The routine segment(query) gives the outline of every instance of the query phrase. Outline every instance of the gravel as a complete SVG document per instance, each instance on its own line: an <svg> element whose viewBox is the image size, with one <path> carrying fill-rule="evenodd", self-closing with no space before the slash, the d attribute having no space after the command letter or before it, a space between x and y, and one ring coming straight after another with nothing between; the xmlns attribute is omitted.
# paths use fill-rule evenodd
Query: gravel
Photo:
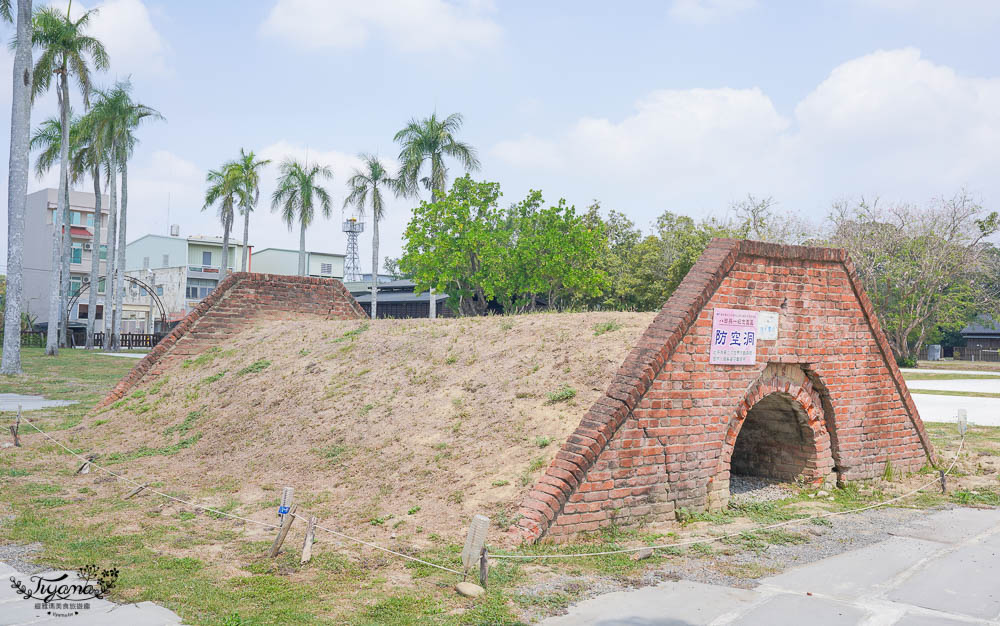
<svg viewBox="0 0 1000 626"><path fill-rule="evenodd" d="M43 546L39 542L26 545L12 544L0 545L0 561L9 565L21 573L31 575L47 570L29 560L31 555L42 550Z"/></svg>
<svg viewBox="0 0 1000 626"><path fill-rule="evenodd" d="M730 504L745 504L751 502L771 501L780 500L795 495L794 491L785 486L778 480L754 476L731 475L730 480Z"/></svg>

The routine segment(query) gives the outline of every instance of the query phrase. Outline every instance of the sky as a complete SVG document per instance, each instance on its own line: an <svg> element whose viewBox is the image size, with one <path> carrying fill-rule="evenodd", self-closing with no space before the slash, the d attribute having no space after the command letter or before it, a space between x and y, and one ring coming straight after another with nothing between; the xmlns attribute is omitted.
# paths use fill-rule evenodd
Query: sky
<svg viewBox="0 0 1000 626"><path fill-rule="evenodd" d="M581 209L594 202L626 214L645 231L663 211L721 217L748 194L775 199L777 209L821 224L834 201L863 197L922 205L965 189L992 211L1000 200L1000 6L996 0L673 0L645 2L490 0L109 0L103 4L73 0L72 12L99 7L90 32L106 43L112 70L94 77L102 87L131 76L136 100L158 109L166 119L139 129L140 143L129 166L129 242L148 233L168 234L171 222L180 225L182 235L222 235L214 208L203 210L206 173L246 149L277 162L290 156L333 167L334 214L308 230L307 249L343 253L347 244L340 227L346 184L362 152L375 153L395 168L399 148L392 137L410 118L459 112L466 118L459 137L476 148L483 167L474 177L500 182L505 205L539 188L550 203L564 198ZM298 247L298 235L269 210L277 167L264 173L260 206L251 218L250 243L256 247ZM382 223L380 257L399 255L413 200L392 200ZM1 47L0 111L10 112L12 53ZM55 95L40 98L32 113L32 126L56 113ZM56 185L57 169L40 179L31 176L29 191ZM361 240L361 263L366 272L371 264L370 227ZM10 144L4 135L0 154L6 162ZM450 179L464 172L451 161ZM6 198L6 176L0 182L0 197Z"/></svg>

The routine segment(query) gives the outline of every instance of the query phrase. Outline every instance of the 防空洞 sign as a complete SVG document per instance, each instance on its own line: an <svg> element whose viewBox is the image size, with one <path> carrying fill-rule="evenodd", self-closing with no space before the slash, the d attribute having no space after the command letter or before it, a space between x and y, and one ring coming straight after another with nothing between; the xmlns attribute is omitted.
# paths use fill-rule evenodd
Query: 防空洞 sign
<svg viewBox="0 0 1000 626"><path fill-rule="evenodd" d="M754 365L756 361L756 348L758 312L754 311L715 308L713 314L713 323L710 353L710 363L728 365Z"/></svg>

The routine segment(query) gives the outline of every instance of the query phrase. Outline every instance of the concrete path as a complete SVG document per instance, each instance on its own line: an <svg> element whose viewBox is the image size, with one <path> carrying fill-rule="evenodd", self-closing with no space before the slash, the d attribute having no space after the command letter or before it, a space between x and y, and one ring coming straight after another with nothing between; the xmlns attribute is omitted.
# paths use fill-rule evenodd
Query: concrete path
<svg viewBox="0 0 1000 626"><path fill-rule="evenodd" d="M6 564L0 561L0 626L28 625L41 624L48 626L64 625L69 626L163 626L180 624L181 620L175 613L151 602L143 602L138 604L118 605L106 600L92 599L70 599L65 602L73 608L44 608L39 599L25 599L12 588L10 578L14 577L29 588L35 588L36 584L29 575L21 574ZM48 579L56 579L62 572L45 572L38 575ZM65 572L71 576L61 583L70 584L80 579L74 572ZM81 608L76 605L86 604L90 608Z"/></svg>
<svg viewBox="0 0 1000 626"><path fill-rule="evenodd" d="M143 359L146 355L146 353L116 353L100 352L99 355L118 357L138 359Z"/></svg>
<svg viewBox="0 0 1000 626"><path fill-rule="evenodd" d="M571 607L568 614L543 621L548 626L587 624L606 626L681 626L737 624L751 626L854 626L944 626L1000 624L1000 509L985 510L958 508L925 516L888 540L805 565L765 579L755 589L747 590L685 581L667 582L656 586L598 596Z"/></svg>
<svg viewBox="0 0 1000 626"><path fill-rule="evenodd" d="M927 368L901 368L901 371L904 375L904 379L907 374L959 374L977 376L986 375L991 376L1000 377L1000 371L982 370L937 369Z"/></svg>
<svg viewBox="0 0 1000 626"><path fill-rule="evenodd" d="M65 406L75 404L75 401L57 400L53 400L47 399L41 396L34 396L10 393L0 393L0 411L17 411L19 405L23 411L30 411L44 408Z"/></svg>
<svg viewBox="0 0 1000 626"><path fill-rule="evenodd" d="M940 390L1000 394L1000 377L985 379L966 379L944 380L919 380L911 381L907 383L908 388L913 389Z"/></svg>
<svg viewBox="0 0 1000 626"><path fill-rule="evenodd" d="M928 422L945 422L955 424L957 416L957 410L961 408L967 410L967 418L969 423L983 426L1000 426L1000 398L987 398L960 396L948 396L918 393L911 396L923 421Z"/></svg>

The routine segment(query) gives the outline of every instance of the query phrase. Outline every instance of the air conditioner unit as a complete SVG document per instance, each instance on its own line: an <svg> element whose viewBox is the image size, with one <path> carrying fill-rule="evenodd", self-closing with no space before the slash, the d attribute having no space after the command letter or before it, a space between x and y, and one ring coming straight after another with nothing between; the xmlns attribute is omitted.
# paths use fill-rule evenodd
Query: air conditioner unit
<svg viewBox="0 0 1000 626"><path fill-rule="evenodd" d="M83 276L82 279L82 284L89 284L90 282L90 277L88 276Z"/></svg>
<svg viewBox="0 0 1000 626"><path fill-rule="evenodd" d="M87 251L91 251L93 248L93 244L89 242L85 242L84 244L83 242L83 250Z"/></svg>

